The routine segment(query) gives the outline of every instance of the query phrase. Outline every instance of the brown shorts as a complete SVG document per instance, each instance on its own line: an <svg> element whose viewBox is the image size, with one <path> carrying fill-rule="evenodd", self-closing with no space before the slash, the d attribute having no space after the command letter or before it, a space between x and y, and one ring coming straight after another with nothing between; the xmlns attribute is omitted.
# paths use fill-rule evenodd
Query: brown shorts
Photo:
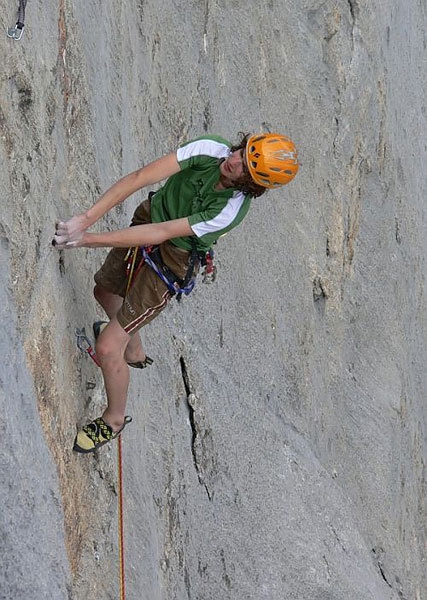
<svg viewBox="0 0 427 600"><path fill-rule="evenodd" d="M132 334L155 318L166 306L172 295L166 285L152 269L146 263L138 270L139 256L135 266L137 274L129 291L126 296L127 281L126 258L129 249L113 248L109 253L103 265L94 277L96 283L109 291L122 297L124 301L117 315L118 322L128 334ZM168 241L160 244L160 249L162 260L177 277L183 279L187 271L190 252L179 248ZM150 213L150 199L139 205L134 214L132 221L132 225L146 224L151 222Z"/></svg>

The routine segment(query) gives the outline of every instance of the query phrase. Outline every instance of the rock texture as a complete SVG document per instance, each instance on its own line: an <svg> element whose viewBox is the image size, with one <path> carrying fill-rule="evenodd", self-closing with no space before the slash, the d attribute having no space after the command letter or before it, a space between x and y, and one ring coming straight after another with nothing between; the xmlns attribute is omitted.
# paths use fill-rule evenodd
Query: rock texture
<svg viewBox="0 0 427 600"><path fill-rule="evenodd" d="M99 2L30 0L24 36L19 43L1 36L0 133L2 208L0 218L2 354L1 389L1 599L112 599L118 597L117 491L116 446L105 447L95 456L75 456L70 450L76 427L101 411L105 401L100 373L75 347L74 329L102 315L91 296L92 276L102 261L104 251L80 250L59 253L50 246L55 221L85 209L117 178L206 130L236 139L238 131L281 130L292 136L300 149L302 168L295 182L258 200L243 225L217 245L218 279L213 286L198 285L191 298L175 303L144 332L145 346L156 362L147 372L133 372L128 411L134 418L123 437L127 598L149 600L262 600L426 600L426 436L426 213L426 1L306 0L156 2L149 0ZM103 219L98 228L124 227L143 192ZM3 30L16 19L14 4L0 0Z"/></svg>

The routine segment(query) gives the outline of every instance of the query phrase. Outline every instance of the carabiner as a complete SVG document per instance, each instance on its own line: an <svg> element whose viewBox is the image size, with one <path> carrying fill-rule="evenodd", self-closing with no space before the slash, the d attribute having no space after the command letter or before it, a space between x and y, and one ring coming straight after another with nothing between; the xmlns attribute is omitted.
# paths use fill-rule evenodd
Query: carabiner
<svg viewBox="0 0 427 600"><path fill-rule="evenodd" d="M7 29L7 36L17 41L21 40L23 33L24 29L24 25L20 23L18 23L13 27Z"/></svg>
<svg viewBox="0 0 427 600"><path fill-rule="evenodd" d="M75 328L76 342L79 349L82 353L87 353L97 366L101 366L97 358L96 353L89 338L87 336L84 327L80 329L79 328Z"/></svg>
<svg viewBox="0 0 427 600"><path fill-rule="evenodd" d="M86 352L90 349L92 348L91 343L85 332L85 328L84 327L80 329L78 328L75 329L76 341L77 346L82 352Z"/></svg>
<svg viewBox="0 0 427 600"><path fill-rule="evenodd" d="M211 265L205 267L203 272L202 275L202 283L206 284L210 284L214 282L216 280L217 274L217 269L216 265L211 264Z"/></svg>

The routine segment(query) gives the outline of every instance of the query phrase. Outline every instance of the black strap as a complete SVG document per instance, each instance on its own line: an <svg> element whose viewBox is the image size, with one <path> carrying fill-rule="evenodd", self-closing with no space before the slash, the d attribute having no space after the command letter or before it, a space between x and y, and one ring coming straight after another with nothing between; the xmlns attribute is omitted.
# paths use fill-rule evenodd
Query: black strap
<svg viewBox="0 0 427 600"><path fill-rule="evenodd" d="M27 1L28 0L20 0L19 4L18 13L17 27L21 29L24 27L25 16L25 12Z"/></svg>
<svg viewBox="0 0 427 600"><path fill-rule="evenodd" d="M161 255L160 246L155 246L149 251L150 257L170 282L170 283L174 284L176 283L179 287L183 286L184 281L180 278L165 264Z"/></svg>
<svg viewBox="0 0 427 600"><path fill-rule="evenodd" d="M200 254L197 249L197 245L195 239L190 237L192 248L189 259L189 263L188 268L186 274L184 278L184 283L183 288L187 285L193 276L196 266L200 261Z"/></svg>

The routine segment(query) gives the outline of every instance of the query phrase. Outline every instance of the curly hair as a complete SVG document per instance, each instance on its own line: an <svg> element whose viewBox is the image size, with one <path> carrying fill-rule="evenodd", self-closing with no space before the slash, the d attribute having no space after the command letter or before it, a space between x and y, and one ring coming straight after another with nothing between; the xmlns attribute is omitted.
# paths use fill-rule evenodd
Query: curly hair
<svg viewBox="0 0 427 600"><path fill-rule="evenodd" d="M246 166L244 170L244 175L238 179L235 183L235 187L244 193L253 197L259 197L267 191L268 189L255 183L251 176ZM239 142L231 147L231 153L245 148L247 144L248 140L251 136L251 134L246 134L242 132L237 133L241 138Z"/></svg>

